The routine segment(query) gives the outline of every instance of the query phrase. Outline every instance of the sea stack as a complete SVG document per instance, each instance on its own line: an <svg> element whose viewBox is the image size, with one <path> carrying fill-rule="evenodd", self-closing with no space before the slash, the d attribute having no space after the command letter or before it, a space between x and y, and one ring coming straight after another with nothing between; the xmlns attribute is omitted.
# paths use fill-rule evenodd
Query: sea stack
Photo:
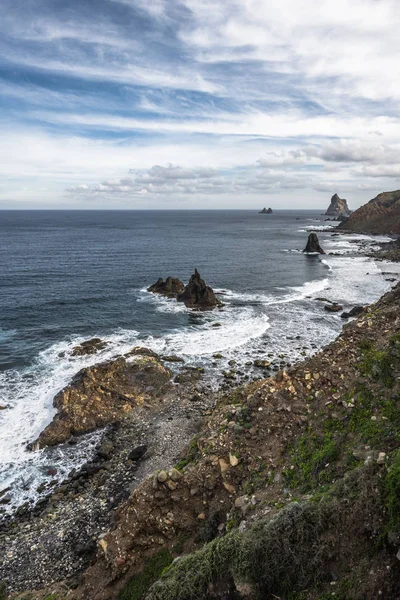
<svg viewBox="0 0 400 600"><path fill-rule="evenodd" d="M184 283L177 278L169 277L168 276L165 282L162 277L158 279L154 284L150 286L146 291L159 294L166 296L170 298L175 298L184 291L185 287Z"/></svg>
<svg viewBox="0 0 400 600"><path fill-rule="evenodd" d="M316 233L310 233L308 239L306 247L303 251L303 252L308 253L316 253L325 254L325 252L320 245L318 237Z"/></svg>
<svg viewBox="0 0 400 600"><path fill-rule="evenodd" d="M221 302L219 301L211 287L207 286L205 282L201 277L196 268L194 273L191 277L188 284L185 287L184 291L177 296L177 300L184 303L186 307L202 311L209 310L221 305Z"/></svg>
<svg viewBox="0 0 400 600"><path fill-rule="evenodd" d="M258 213L261 214L272 214L273 212L272 208L270 208L266 209L265 207Z"/></svg>
<svg viewBox="0 0 400 600"><path fill-rule="evenodd" d="M339 218L348 218L351 212L348 207L346 199L341 199L336 192L332 197L330 205L326 211L325 215L334 217Z"/></svg>

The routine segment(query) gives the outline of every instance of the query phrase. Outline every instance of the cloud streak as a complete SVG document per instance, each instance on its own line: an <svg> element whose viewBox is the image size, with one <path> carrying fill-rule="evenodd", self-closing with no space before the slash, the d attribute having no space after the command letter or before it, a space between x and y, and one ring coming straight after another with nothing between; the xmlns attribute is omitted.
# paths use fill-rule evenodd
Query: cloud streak
<svg viewBox="0 0 400 600"><path fill-rule="evenodd" d="M338 0L334 5L326 0L280 0L153 0L97 0L96 5L86 0L69 0L56 4L50 0L4 0L0 5L0 172L3 181L0 193L0 207L22 202L37 207L39 200L55 206L81 206L119 202L131 206L132 202L150 203L153 207L174 205L174 195L189 208L207 197L221 207L228 195L233 208L264 202L266 193L286 206L325 206L327 193L347 191L354 207L365 201L367 193L397 186L400 175L400 80L396 76L400 42L398 35L400 4L393 0Z"/></svg>

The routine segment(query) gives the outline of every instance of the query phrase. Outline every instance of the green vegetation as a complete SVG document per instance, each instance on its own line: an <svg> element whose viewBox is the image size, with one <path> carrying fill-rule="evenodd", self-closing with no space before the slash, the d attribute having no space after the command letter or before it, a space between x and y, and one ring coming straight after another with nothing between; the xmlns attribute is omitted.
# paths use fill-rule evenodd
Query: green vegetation
<svg viewBox="0 0 400 600"><path fill-rule="evenodd" d="M335 433L330 428L330 421L326 432L322 435L308 431L301 437L295 446L291 455L292 463L291 468L285 470L284 474L286 483L291 487L300 487L301 491L306 491L312 489L317 485L330 482L332 478L332 463L336 462L340 456L340 442Z"/></svg>
<svg viewBox="0 0 400 600"><path fill-rule="evenodd" d="M400 358L400 335L395 335L390 340L387 349L376 350L370 340L364 340L359 344L363 354L362 359L358 366L360 371L363 375L367 376L373 380L383 383L386 387L391 388L394 383L394 367Z"/></svg>
<svg viewBox="0 0 400 600"><path fill-rule="evenodd" d="M0 600L7 600L6 585L5 583L0 583Z"/></svg>
<svg viewBox="0 0 400 600"><path fill-rule="evenodd" d="M363 386L356 396L356 401L350 419L349 425L350 431L359 436L363 442L368 443L378 448L384 445L400 442L400 409L396 398L385 399L376 393L374 394Z"/></svg>
<svg viewBox="0 0 400 600"><path fill-rule="evenodd" d="M175 468L181 471L189 464L196 461L199 456L199 450L197 442L198 442L198 435L195 435L191 440L184 455L178 462L175 466Z"/></svg>
<svg viewBox="0 0 400 600"><path fill-rule="evenodd" d="M174 564L153 587L147 597L152 600L184 600L207 599L210 582L221 586L229 593L234 590L234 580L251 584L262 599L272 594L286 596L290 592L303 590L314 582L328 556L328 548L323 539L323 535L333 524L333 511L328 502L316 504L309 503L303 504L294 503L280 512L274 519L261 521L241 535L235 530L222 537L214 540L195 553L184 557Z"/></svg>
<svg viewBox="0 0 400 600"><path fill-rule="evenodd" d="M173 560L173 557L167 549L163 549L147 561L146 565L143 571L132 578L123 589L118 596L119 600L142 600L152 585L162 574L167 567L169 567Z"/></svg>
<svg viewBox="0 0 400 600"><path fill-rule="evenodd" d="M400 450L395 455L391 466L385 480L385 488L384 490L385 502L388 518L388 531L392 531L396 533L400 533Z"/></svg>

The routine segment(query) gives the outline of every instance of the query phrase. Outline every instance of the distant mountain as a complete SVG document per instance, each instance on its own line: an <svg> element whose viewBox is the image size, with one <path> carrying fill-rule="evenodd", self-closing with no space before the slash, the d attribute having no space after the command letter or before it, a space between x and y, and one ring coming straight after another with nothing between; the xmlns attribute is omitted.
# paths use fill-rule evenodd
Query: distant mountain
<svg viewBox="0 0 400 600"><path fill-rule="evenodd" d="M265 207L258 213L261 214L272 214L273 212L272 208L270 208L266 209Z"/></svg>
<svg viewBox="0 0 400 600"><path fill-rule="evenodd" d="M348 217L351 213L347 204L347 200L340 198L336 193L332 196L330 205L327 210L325 214L329 216L340 217Z"/></svg>
<svg viewBox="0 0 400 600"><path fill-rule="evenodd" d="M400 190L396 191L386 192L380 194L352 213L346 221L339 225L339 229L378 234L400 234Z"/></svg>

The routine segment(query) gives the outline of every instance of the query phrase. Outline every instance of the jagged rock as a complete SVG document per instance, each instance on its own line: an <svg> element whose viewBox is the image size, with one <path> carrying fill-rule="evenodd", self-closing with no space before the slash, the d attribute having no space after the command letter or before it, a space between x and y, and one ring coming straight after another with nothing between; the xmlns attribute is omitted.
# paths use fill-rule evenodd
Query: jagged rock
<svg viewBox="0 0 400 600"><path fill-rule="evenodd" d="M71 356L78 356L91 355L96 353L104 349L109 343L104 341L99 338L93 338L86 341L76 346L72 349Z"/></svg>
<svg viewBox="0 0 400 600"><path fill-rule="evenodd" d="M349 209L347 204L347 200L340 198L336 193L332 196L330 205L327 210L325 214L331 216L338 218L345 218L349 217L351 211Z"/></svg>
<svg viewBox="0 0 400 600"><path fill-rule="evenodd" d="M181 363L185 362L183 358L175 355L164 355L160 357L163 361L170 362Z"/></svg>
<svg viewBox="0 0 400 600"><path fill-rule="evenodd" d="M358 316L360 314L364 311L364 307L362 306L357 306L353 308L348 312L344 312L341 314L341 318L346 319L352 317Z"/></svg>
<svg viewBox="0 0 400 600"><path fill-rule="evenodd" d="M134 348L124 355L125 356L127 357L132 356L151 356L157 358L158 358L158 354L152 350L148 348L144 347L136 346Z"/></svg>
<svg viewBox="0 0 400 600"><path fill-rule="evenodd" d="M175 298L184 291L185 287L184 283L180 279L169 276L164 282L163 278L159 278L156 282L147 289L148 292L157 293L166 296L170 298Z"/></svg>
<svg viewBox="0 0 400 600"><path fill-rule="evenodd" d="M198 310L210 310L221 305L221 302L219 301L211 287L207 286L197 270L196 268L194 273L191 277L188 283L182 293L178 294L177 299L180 302L184 302L186 307Z"/></svg>
<svg viewBox="0 0 400 600"><path fill-rule="evenodd" d="M303 252L308 253L316 253L325 254L325 252L322 248L319 243L319 240L317 234L313 232L314 233L310 233L308 239L307 244Z"/></svg>
<svg viewBox="0 0 400 600"><path fill-rule="evenodd" d="M172 374L168 368L155 358L150 356L142 356L129 363L123 358L95 365L80 371L67 386L54 397L53 404L57 411L52 421L42 432L32 447L53 446L67 441L72 435L81 435L122 419L124 415L135 407L158 396L165 391Z"/></svg>
<svg viewBox="0 0 400 600"><path fill-rule="evenodd" d="M331 312L333 313L340 312L342 309L343 311L343 306L339 304L335 303L331 303L333 304L326 305L324 308L327 312Z"/></svg>
<svg viewBox="0 0 400 600"><path fill-rule="evenodd" d="M272 208L270 208L266 209L265 207L258 213L261 214L272 214L273 212Z"/></svg>

